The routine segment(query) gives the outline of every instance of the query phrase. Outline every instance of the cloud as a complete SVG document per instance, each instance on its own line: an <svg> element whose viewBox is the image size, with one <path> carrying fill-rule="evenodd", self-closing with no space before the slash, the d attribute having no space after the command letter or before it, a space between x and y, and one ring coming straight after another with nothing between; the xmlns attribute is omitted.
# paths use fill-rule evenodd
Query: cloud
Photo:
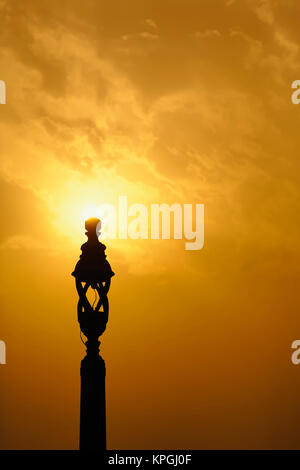
<svg viewBox="0 0 300 470"><path fill-rule="evenodd" d="M155 40L159 38L158 34L151 33L147 31L143 31L136 34L128 34L122 35L121 39L124 41L130 41L128 40L134 41L137 39L135 38L140 38L148 40Z"/></svg>
<svg viewBox="0 0 300 470"><path fill-rule="evenodd" d="M194 33L194 36L199 39L206 38L220 37L221 35L220 31L219 31L215 29L208 29L204 31L198 31Z"/></svg>
<svg viewBox="0 0 300 470"><path fill-rule="evenodd" d="M272 7L270 0L255 0L251 3L253 3L253 7L256 14L259 19L263 22L271 26L274 22L274 15Z"/></svg>
<svg viewBox="0 0 300 470"><path fill-rule="evenodd" d="M1 121L0 131L5 137L0 143L0 177L32 192L49 212L51 222L63 236L68 236L76 212L72 208L81 202L91 203L114 202L119 194L126 194L134 202L203 202L210 205L210 228L215 231L226 210L240 211L246 196L236 200L236 192L254 179L263 179L267 173L275 185L275 174L280 168L279 150L281 141L274 111L274 103L284 103L286 76L297 62L299 52L296 43L283 28L264 22L261 28L268 28L269 43L256 28L246 31L241 17L241 26L222 30L220 24L209 22L192 36L186 32L188 28L175 32L180 41L175 44L170 22L163 41L151 41L159 38L154 32L138 31L138 21L122 36L123 25L116 32L110 43L105 36L105 30L99 30L97 39L89 33L93 28L86 29L82 18L79 29L59 22L39 26L34 19L25 18L20 27L27 39L21 47L18 37L1 48L0 68L6 71L9 98L6 110L10 119ZM195 38L222 38L222 41L212 41L210 48ZM125 57L119 47L128 42L129 55ZM241 216L240 227L248 221ZM147 20L148 26L155 30L155 26ZM296 136L291 128L290 140ZM266 164L271 158L273 163L271 167Z"/></svg>
<svg viewBox="0 0 300 470"><path fill-rule="evenodd" d="M150 27L154 29L157 29L157 25L155 21L153 19L149 19L149 18L145 20L145 23Z"/></svg>
<svg viewBox="0 0 300 470"><path fill-rule="evenodd" d="M11 250L15 251L16 250L39 251L44 251L49 250L49 246L45 245L39 240L33 238L29 236L20 235L17 235L9 237L9 238L0 244L0 250L6 251Z"/></svg>
<svg viewBox="0 0 300 470"><path fill-rule="evenodd" d="M139 36L145 39L151 40L155 40L158 39L159 36L156 34L151 33L147 32L142 32L138 34L140 35Z"/></svg>

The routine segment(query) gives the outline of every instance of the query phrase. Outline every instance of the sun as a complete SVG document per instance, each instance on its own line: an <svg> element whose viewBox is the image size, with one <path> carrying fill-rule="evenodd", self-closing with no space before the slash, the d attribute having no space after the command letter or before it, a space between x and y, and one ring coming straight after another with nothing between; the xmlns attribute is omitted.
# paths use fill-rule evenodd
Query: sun
<svg viewBox="0 0 300 470"><path fill-rule="evenodd" d="M81 221L84 222L88 219L94 217L96 217L100 219L103 215L102 213L101 215L101 210L99 206L98 207L94 204L91 204L84 206L81 213Z"/></svg>

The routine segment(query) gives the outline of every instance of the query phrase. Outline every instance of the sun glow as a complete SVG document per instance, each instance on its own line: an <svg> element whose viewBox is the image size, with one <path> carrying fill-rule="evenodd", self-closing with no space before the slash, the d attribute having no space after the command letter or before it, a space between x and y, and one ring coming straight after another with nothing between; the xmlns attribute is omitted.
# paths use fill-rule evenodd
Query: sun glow
<svg viewBox="0 0 300 470"><path fill-rule="evenodd" d="M101 188L91 180L85 184L77 180L68 183L67 189L65 186L61 191L55 192L51 200L47 201L49 210L52 216L52 221L56 233L68 238L71 244L76 244L81 243L85 233L84 224L86 220L92 217L98 217L101 221L103 218L101 211L101 205L111 200L113 196L112 192L113 184L110 189L106 184L102 184Z"/></svg>
<svg viewBox="0 0 300 470"><path fill-rule="evenodd" d="M114 233L117 229L116 224L118 224L120 214L127 215L127 210L120 210L119 203L120 195L126 195L129 205L137 201L145 203L157 198L155 193L149 191L145 191L145 188L137 188L130 184L122 185L118 179L107 177L107 181L102 181L98 183L93 180L85 180L84 182L74 177L67 184L56 189L46 201L51 218L52 223L55 234L64 238L64 245L75 246L82 244L85 239L85 221L92 217L98 217L101 221L101 233L100 238L103 240L109 240L110 245L122 250L124 249L128 250L129 244L125 241L116 236L110 236L111 231Z"/></svg>
<svg viewBox="0 0 300 470"><path fill-rule="evenodd" d="M81 217L81 221L84 222L88 219L92 217L96 217L100 219L100 221L102 216L103 218L103 214L101 212L100 207L93 204L88 204L90 205L86 205L82 210Z"/></svg>

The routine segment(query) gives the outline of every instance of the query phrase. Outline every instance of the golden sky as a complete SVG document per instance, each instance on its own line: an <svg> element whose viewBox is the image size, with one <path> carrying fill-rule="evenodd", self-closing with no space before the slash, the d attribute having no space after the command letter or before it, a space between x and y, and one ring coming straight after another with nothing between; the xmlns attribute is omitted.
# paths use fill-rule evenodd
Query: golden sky
<svg viewBox="0 0 300 470"><path fill-rule="evenodd" d="M119 196L126 194L130 203L203 203L205 207L205 246L201 251L184 251L184 241L140 240L106 241L108 258L116 274L110 292L110 321L101 346L107 369L108 448L129 449L300 448L299 425L300 370L290 362L292 340L300 338L299 307L300 254L299 127L299 108L291 103L291 83L300 77L300 3L296 0L205 0L15 1L0 0L0 77L7 85L7 105L0 105L0 173L2 222L0 232L0 339L7 343L7 365L0 368L0 449L72 449L78 447L80 362L84 355L76 317L77 294L71 274L85 240L82 214L86 205L115 204Z"/></svg>

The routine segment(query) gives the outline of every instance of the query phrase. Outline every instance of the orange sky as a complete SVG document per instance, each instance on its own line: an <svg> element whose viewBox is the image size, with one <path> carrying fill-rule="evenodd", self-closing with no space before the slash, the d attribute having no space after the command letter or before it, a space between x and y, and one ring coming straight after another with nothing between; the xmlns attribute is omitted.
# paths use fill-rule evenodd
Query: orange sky
<svg viewBox="0 0 300 470"><path fill-rule="evenodd" d="M0 79L7 83L7 104L0 106L0 171L2 224L0 230L0 339L7 343L7 365L0 367L0 449L75 449L78 445L79 421L79 369L84 353L76 317L76 293L72 273L85 238L81 215L88 204L116 203L120 195L127 195L129 203L205 203L205 247L199 251L184 251L184 241L138 240L106 241L108 258L116 274L110 292L110 321L101 346L107 369L108 448L122 449L300 448L299 423L300 368L291 364L291 342L300 337L299 310L300 247L299 136L299 107L291 103L291 83L300 77L300 6L298 0L138 0L25 2L0 0Z"/></svg>

